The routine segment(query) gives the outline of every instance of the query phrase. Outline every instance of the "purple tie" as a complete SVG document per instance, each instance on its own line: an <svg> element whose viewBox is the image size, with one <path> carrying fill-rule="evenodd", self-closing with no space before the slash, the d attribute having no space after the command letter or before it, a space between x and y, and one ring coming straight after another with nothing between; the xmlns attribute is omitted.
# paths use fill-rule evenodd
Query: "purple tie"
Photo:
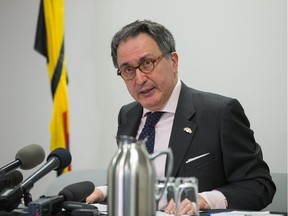
<svg viewBox="0 0 288 216"><path fill-rule="evenodd" d="M160 119L164 112L155 112L151 113L147 113L147 116L145 124L143 129L139 137L140 140L144 140L147 136L146 146L147 150L149 153L153 153L154 149L155 131L155 126Z"/></svg>

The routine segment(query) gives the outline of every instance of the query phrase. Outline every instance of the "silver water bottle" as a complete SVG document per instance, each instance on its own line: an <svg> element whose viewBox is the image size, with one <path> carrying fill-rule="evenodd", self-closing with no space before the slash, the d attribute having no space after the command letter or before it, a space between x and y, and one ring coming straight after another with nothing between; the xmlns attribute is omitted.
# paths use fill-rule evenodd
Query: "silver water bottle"
<svg viewBox="0 0 288 216"><path fill-rule="evenodd" d="M118 149L111 161L109 166L107 175L108 179L108 216L156 216L156 203L159 201L163 194L164 190L161 190L156 193L156 177L154 165L151 160L161 155L166 154L167 156L168 167L167 172L167 182L171 175L173 164L173 155L170 148L165 151L163 151L149 155L146 149L145 140L137 140L133 137L127 136L117 136ZM167 183L166 181L165 186L166 188Z"/></svg>

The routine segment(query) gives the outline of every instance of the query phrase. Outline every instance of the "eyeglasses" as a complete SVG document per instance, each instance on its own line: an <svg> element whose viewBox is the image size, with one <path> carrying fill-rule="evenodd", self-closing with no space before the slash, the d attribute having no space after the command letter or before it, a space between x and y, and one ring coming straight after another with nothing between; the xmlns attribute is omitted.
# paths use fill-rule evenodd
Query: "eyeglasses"
<svg viewBox="0 0 288 216"><path fill-rule="evenodd" d="M136 74L136 69L138 69L143 73L147 74L151 72L155 69L156 65L155 64L158 60L160 61L164 56L164 54L161 54L160 56L155 59L148 58L143 60L139 65L135 67L127 65L127 66L125 65L117 70L117 75L121 76L124 80L131 80L135 78Z"/></svg>

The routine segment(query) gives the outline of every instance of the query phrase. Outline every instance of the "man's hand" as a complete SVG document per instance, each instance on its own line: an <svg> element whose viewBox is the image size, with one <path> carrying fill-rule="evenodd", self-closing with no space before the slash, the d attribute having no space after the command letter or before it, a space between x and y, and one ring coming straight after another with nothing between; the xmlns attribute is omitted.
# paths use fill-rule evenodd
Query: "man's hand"
<svg viewBox="0 0 288 216"><path fill-rule="evenodd" d="M196 213L196 206L190 200L186 198L180 203L178 211L178 215L195 215ZM176 206L174 201L175 200L171 199L164 211L169 214L174 214L176 210ZM210 209L210 207L206 201L199 195L198 196L198 200L199 210L206 210Z"/></svg>
<svg viewBox="0 0 288 216"><path fill-rule="evenodd" d="M104 196L103 192L100 190L96 188L95 188L94 192L87 197L86 199L86 203L90 204L103 201L105 197Z"/></svg>
<svg viewBox="0 0 288 216"><path fill-rule="evenodd" d="M198 195L198 200L199 210L207 210L211 209L211 208L204 198L202 196Z"/></svg>
<svg viewBox="0 0 288 216"><path fill-rule="evenodd" d="M196 207L191 201L186 198L180 204L180 205L178 209L178 215L191 215L196 214ZM174 201L175 200L171 199L164 211L165 213L170 214L175 214L176 210L176 206Z"/></svg>

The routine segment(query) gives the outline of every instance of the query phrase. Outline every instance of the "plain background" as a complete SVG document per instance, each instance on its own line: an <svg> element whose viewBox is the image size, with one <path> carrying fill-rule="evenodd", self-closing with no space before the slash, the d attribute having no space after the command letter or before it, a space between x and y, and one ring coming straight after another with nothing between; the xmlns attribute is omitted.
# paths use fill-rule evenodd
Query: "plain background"
<svg viewBox="0 0 288 216"><path fill-rule="evenodd" d="M65 41L69 84L68 88L70 111L70 140L73 170L86 169L106 169L116 150L115 136L117 128L117 117L120 107L124 104L132 101L121 78L117 76L110 57L110 42L113 34L123 26L137 19L149 19L162 23L174 34L176 41L176 48L179 55L179 76L188 85L196 89L213 92L236 98L241 102L249 119L257 141L262 147L264 158L273 173L287 173L287 0L149 0L145 1L135 0L65 0ZM49 127L52 109L52 101L45 58L33 49L40 1L36 0L0 0L0 141L1 145L0 160L1 167L13 161L17 151L28 144L35 143L42 145L48 156L49 152L50 138ZM54 171L37 182L31 192L34 199L43 194L47 186L57 176ZM37 170L39 167L23 172L24 179Z"/></svg>

